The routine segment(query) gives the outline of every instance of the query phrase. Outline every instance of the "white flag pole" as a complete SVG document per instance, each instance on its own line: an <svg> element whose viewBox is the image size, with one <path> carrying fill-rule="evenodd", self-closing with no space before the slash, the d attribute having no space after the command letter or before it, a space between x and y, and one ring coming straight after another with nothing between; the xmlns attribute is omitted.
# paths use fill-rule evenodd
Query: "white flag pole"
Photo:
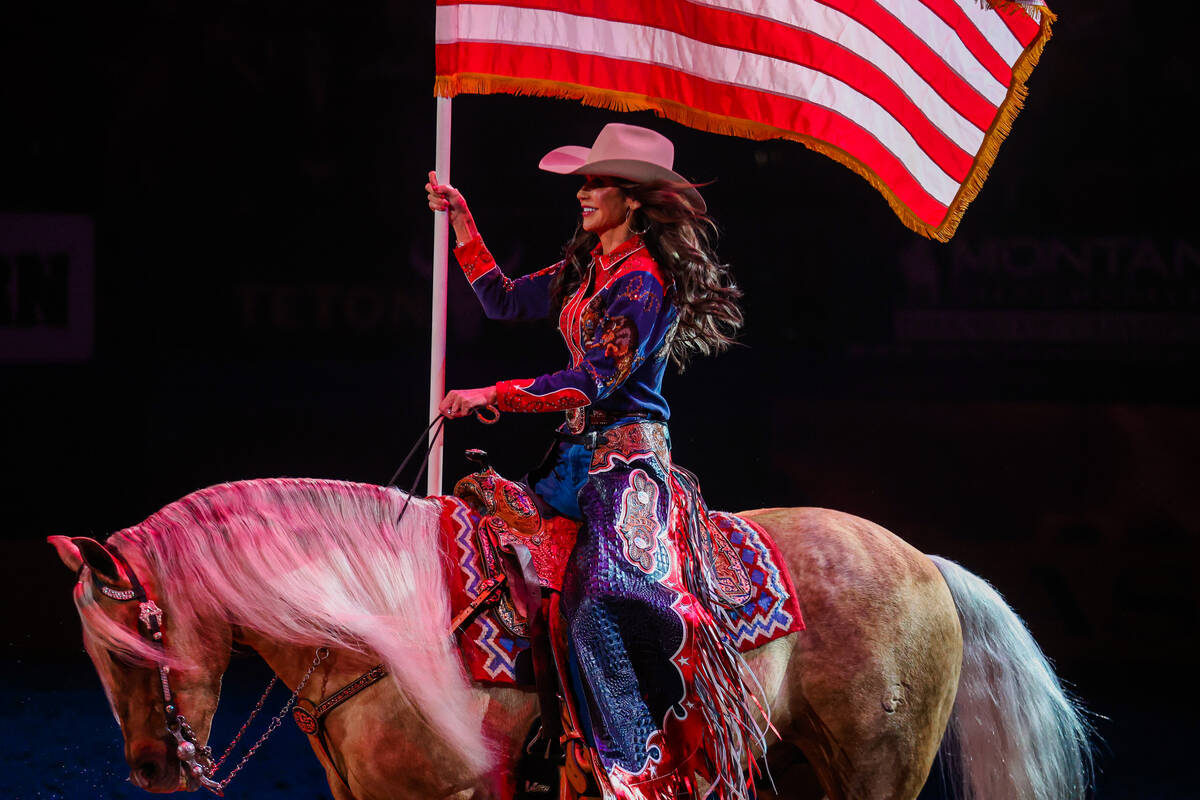
<svg viewBox="0 0 1200 800"><path fill-rule="evenodd" d="M430 369L429 420L431 424L437 417L439 404L445 394L445 356L446 348L449 230L448 213L437 211L434 215L434 246L432 292L432 311ZM436 97L436 129L435 168L440 184L450 184L451 97ZM440 431L431 444L428 466L426 495L431 496L442 494L442 481L444 438Z"/></svg>

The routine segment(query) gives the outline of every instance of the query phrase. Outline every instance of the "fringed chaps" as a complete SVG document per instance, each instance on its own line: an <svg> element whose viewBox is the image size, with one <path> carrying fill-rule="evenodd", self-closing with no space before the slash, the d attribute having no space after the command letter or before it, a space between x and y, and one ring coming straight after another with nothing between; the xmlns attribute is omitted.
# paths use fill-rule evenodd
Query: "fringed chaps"
<svg viewBox="0 0 1200 800"><path fill-rule="evenodd" d="M650 800L697 796L698 777L708 786L705 796L721 800L743 800L753 796L752 775L743 776L742 765L752 763L751 747L762 748L763 735L747 708L747 666L713 619L708 592L695 583L702 571L687 541L683 497L673 497L664 448L639 448L631 452L597 451L587 483L578 494L585 521L566 572L562 602L572 651L573 675L588 736L593 741L598 780L607 799Z"/></svg>

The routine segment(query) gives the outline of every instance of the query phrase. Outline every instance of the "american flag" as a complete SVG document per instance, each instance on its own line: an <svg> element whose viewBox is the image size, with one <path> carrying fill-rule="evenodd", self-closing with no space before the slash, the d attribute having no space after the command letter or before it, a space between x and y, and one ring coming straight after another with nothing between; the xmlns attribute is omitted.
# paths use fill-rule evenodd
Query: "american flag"
<svg viewBox="0 0 1200 800"><path fill-rule="evenodd" d="M1025 84L1050 34L1053 15L1041 3L977 0L484 0L437 0L435 94L448 98L461 93L509 93L571 98L620 111L647 109L695 128L756 139L782 138L798 141L848 166L877 188L906 225L925 236L948 241L981 185L1025 97Z"/></svg>

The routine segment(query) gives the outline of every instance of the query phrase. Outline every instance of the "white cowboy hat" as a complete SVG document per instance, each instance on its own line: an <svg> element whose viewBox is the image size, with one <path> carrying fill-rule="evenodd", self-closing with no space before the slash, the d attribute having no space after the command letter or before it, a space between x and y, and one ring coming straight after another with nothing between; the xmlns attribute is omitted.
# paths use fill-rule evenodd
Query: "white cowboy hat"
<svg viewBox="0 0 1200 800"><path fill-rule="evenodd" d="M539 168L553 173L618 177L641 183L664 182L690 184L688 180L672 170L674 155L674 144L664 136L647 128L619 123L608 123L600 132L591 148L580 146L564 146L551 151L540 160ZM706 211L706 204L697 190L690 186L682 191L694 208L701 212Z"/></svg>

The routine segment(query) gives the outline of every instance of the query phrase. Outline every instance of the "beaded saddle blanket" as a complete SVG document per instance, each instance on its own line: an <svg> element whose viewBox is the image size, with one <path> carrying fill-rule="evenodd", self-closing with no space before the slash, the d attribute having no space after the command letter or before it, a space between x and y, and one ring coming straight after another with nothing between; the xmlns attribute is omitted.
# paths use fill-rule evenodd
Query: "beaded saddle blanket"
<svg viewBox="0 0 1200 800"><path fill-rule="evenodd" d="M440 529L446 558L453 616L466 622L455 632L468 674L475 681L533 687L534 679L528 625L519 602L510 591L492 591L501 571L494 545L488 539L486 518L460 497L447 496L436 498L443 504ZM726 512L711 512L695 546L704 558L706 575L722 605L718 616L740 652L748 651L805 627L792 583L781 554L764 529L751 521ZM547 542L534 557L543 584L553 586L554 578L544 579L547 573L560 579L575 535L575 523L555 517L546 528ZM682 508L672 524L686 525Z"/></svg>

